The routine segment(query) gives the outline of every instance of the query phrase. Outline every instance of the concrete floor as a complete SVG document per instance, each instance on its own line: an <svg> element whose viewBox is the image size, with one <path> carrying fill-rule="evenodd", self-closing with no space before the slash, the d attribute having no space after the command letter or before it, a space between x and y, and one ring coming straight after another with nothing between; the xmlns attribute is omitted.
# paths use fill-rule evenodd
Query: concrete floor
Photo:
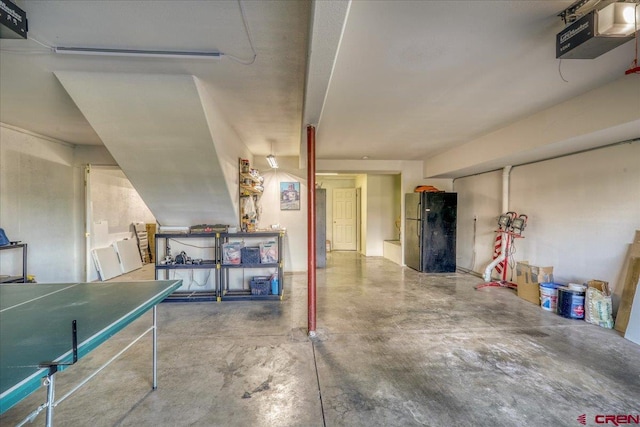
<svg viewBox="0 0 640 427"><path fill-rule="evenodd" d="M57 426L523 426L580 426L577 417L585 413L587 425L595 425L595 415L640 415L640 347L624 339L616 332L575 320L564 319L518 298L511 289L472 289L481 279L465 274L427 275L403 268L383 258L366 258L353 253L329 253L328 268L318 272L318 336L312 340L306 337L307 314L306 273L285 277L285 301L198 303L166 303L159 305L159 389L151 392L151 339L143 340L56 409L54 421ZM126 341L152 322L149 313L58 377L57 397L126 345ZM43 388L18 404L0 418L0 425L14 425L46 399ZM137 279L154 275L149 267L136 273ZM41 413L34 425L45 423Z"/></svg>

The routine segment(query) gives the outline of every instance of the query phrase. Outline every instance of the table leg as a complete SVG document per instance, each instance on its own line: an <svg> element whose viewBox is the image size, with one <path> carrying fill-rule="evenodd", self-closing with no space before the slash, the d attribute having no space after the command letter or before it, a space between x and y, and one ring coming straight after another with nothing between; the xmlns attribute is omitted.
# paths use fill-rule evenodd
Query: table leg
<svg viewBox="0 0 640 427"><path fill-rule="evenodd" d="M47 393L46 416L46 422L45 427L52 427L53 423L54 398L55 392L55 373L53 374L48 374L45 381L47 388Z"/></svg>
<svg viewBox="0 0 640 427"><path fill-rule="evenodd" d="M153 385L152 387L154 390L157 389L157 306L153 305L153 329L152 333L153 337L152 361L153 369Z"/></svg>

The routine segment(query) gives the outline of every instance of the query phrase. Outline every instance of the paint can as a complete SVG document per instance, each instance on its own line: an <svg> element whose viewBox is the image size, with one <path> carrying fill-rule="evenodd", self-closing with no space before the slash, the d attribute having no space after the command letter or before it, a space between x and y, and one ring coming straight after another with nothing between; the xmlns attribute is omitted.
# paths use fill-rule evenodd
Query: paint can
<svg viewBox="0 0 640 427"><path fill-rule="evenodd" d="M575 290L568 287L558 287L557 314L558 314L566 318L577 319L584 319L584 314L585 294L584 290Z"/></svg>
<svg viewBox="0 0 640 427"><path fill-rule="evenodd" d="M540 293L541 309L548 311L556 312L557 308L558 288L561 285L553 283L540 283Z"/></svg>
<svg viewBox="0 0 640 427"><path fill-rule="evenodd" d="M582 292L586 292L586 286L582 284L570 283L566 286L570 289L576 291Z"/></svg>

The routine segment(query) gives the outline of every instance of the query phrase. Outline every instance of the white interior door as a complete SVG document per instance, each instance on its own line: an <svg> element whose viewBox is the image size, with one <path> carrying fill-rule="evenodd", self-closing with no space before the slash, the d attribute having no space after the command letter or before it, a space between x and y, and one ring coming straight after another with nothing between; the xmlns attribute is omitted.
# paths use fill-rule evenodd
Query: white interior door
<svg viewBox="0 0 640 427"><path fill-rule="evenodd" d="M356 188L333 189L333 243L332 245L334 250L357 250L356 213Z"/></svg>

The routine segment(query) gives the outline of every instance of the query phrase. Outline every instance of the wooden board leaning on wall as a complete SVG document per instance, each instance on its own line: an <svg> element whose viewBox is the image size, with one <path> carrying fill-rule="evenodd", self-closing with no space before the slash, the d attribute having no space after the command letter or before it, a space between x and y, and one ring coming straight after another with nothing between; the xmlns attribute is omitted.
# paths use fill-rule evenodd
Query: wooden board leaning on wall
<svg viewBox="0 0 640 427"><path fill-rule="evenodd" d="M616 287L616 293L620 298L620 302L617 313L615 325L614 329L624 334L627 328L632 308L633 301L640 276L640 230L636 230L634 241L630 246L623 267L620 281Z"/></svg>

